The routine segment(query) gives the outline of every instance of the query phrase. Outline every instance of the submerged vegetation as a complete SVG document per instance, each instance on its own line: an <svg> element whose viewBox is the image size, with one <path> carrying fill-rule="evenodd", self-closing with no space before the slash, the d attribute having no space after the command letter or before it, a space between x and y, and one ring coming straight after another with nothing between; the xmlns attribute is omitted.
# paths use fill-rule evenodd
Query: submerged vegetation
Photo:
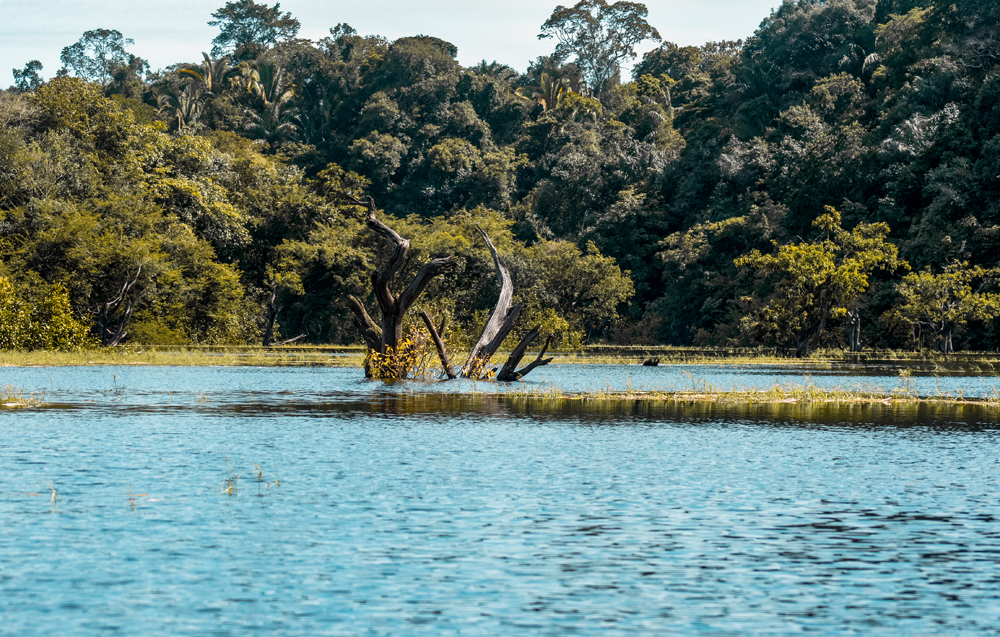
<svg viewBox="0 0 1000 637"><path fill-rule="evenodd" d="M590 1L556 9L540 29L555 48L520 72L498 61L463 68L453 44L429 35L388 40L338 23L321 41L298 40L299 20L266 5L240 0L214 11L210 24L220 30L208 54L156 71L127 51L133 42L116 30L94 29L61 51L64 67L47 80L37 60L13 71L14 86L0 93L0 350L74 352L104 346L191 345L360 344L347 299L376 307L369 283L384 249L366 230L364 213L341 194L371 195L382 207L378 215L412 244L397 280L411 280L424 265L446 254L454 259L412 309L450 327L446 339L454 349L471 349L498 296L490 255L482 250L477 226L487 233L508 268L522 316L511 337L519 341L535 326L564 351L590 343L770 348L775 354L807 357L818 348L997 349L1000 345L997 247L1000 240L1000 9L995 3L900 0L786 0L745 40L683 47L667 41L643 56L626 79L620 66L639 42L660 40L642 4ZM429 336L415 317L401 327L434 356Z"/></svg>

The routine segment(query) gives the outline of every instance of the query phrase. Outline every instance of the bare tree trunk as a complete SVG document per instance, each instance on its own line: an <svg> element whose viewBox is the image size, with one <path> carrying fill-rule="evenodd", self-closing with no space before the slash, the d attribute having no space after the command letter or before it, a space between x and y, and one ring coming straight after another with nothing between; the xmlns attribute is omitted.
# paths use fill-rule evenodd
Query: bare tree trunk
<svg viewBox="0 0 1000 637"><path fill-rule="evenodd" d="M486 367L512 329L522 309L522 305L512 305L513 285L510 275L500 258L488 235L477 224L477 228L482 236L493 258L500 289L500 294L496 305L460 374L465 377L479 378L483 376ZM542 359L551 341L550 335L535 361L518 371L515 371L531 343L539 334L539 327L534 327L515 348L497 375L497 380L502 381L518 380L537 367L548 364L552 359Z"/></svg>
<svg viewBox="0 0 1000 637"><path fill-rule="evenodd" d="M354 311L356 324L364 325L362 333L370 348L383 355L390 351L398 356L402 335L403 317L432 278L452 265L454 257L436 258L420 269L411 284L397 297L389 290L392 279L405 263L410 243L376 217L374 201L369 195L364 202L349 196L344 195L352 204L367 207L366 223L370 229L383 236L393 248L393 253L389 260L372 274L373 290L382 315L382 323L378 348L372 348L366 333L372 321L358 300L350 296L348 306ZM395 378L404 378L409 370L395 369Z"/></svg>
<svg viewBox="0 0 1000 637"><path fill-rule="evenodd" d="M281 308L276 304L277 296L277 285L271 286L271 293L268 305L268 311L267 324L263 338L262 345L266 347L272 344L273 334L273 330L277 314Z"/></svg>
<svg viewBox="0 0 1000 637"><path fill-rule="evenodd" d="M354 323L358 328L367 346L371 350L378 351L380 347L382 338L382 330L371 318L368 314L361 301L352 295L348 295L346 301L347 306L352 310Z"/></svg>
<svg viewBox="0 0 1000 637"><path fill-rule="evenodd" d="M849 318L848 328L849 348L850 352L859 352L862 350L861 341L861 320L859 311L849 311L847 314Z"/></svg>
<svg viewBox="0 0 1000 637"><path fill-rule="evenodd" d="M954 352L952 338L954 328L953 324L948 324L946 324L942 332L941 347L941 351L946 355Z"/></svg>
<svg viewBox="0 0 1000 637"><path fill-rule="evenodd" d="M511 305L513 290L513 284L509 273L501 261L499 256L488 235L477 225L477 228L482 236L493 258L500 287L500 295L496 305L460 373L464 377L481 377L483 371L506 337L512 329L522 307L521 305Z"/></svg>

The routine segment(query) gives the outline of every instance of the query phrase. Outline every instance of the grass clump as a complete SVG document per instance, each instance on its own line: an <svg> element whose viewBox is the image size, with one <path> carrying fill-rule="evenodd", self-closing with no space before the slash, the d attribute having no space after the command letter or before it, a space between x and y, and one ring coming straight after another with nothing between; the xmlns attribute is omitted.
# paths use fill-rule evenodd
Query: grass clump
<svg viewBox="0 0 1000 637"><path fill-rule="evenodd" d="M908 370L901 370L900 385L888 391L876 387L847 389L817 387L808 376L800 383L781 385L777 384L767 388L749 387L719 389L685 371L691 387L680 389L636 390L629 386L622 390L608 389L580 392L567 392L557 386L550 385L534 388L525 387L481 395L502 396L517 399L552 400L576 402L614 402L641 401L661 403L709 403L739 405L768 404L881 404L885 405L946 404L956 405L969 404L1000 410L1000 392L995 387L991 395L983 397L968 397L959 392L955 394L937 391L932 395L920 395L913 389Z"/></svg>
<svg viewBox="0 0 1000 637"><path fill-rule="evenodd" d="M14 388L13 386L8 385L2 390L0 390L0 408L7 409L21 409L42 406L44 403L42 398L32 393L26 396L23 389Z"/></svg>

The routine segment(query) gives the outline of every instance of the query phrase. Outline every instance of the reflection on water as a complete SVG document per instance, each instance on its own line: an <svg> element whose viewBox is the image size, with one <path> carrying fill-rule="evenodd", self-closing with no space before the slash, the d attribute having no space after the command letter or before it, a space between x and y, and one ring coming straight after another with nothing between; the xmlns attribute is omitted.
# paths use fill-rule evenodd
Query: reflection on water
<svg viewBox="0 0 1000 637"><path fill-rule="evenodd" d="M1000 628L1000 431L989 413L936 406L728 405L526 400L516 395L443 394L444 383L386 385L359 380L357 370L37 368L11 371L2 381L45 393L62 408L0 413L0 613L4 634L334 634L636 634L785 635L793 633L918 635L995 634ZM556 379L562 384L602 383L592 368Z"/></svg>

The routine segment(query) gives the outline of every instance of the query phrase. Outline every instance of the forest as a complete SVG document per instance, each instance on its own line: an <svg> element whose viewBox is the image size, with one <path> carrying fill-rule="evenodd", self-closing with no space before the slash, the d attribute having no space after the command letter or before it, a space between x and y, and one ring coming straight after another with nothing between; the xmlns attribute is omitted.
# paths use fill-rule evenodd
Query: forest
<svg viewBox="0 0 1000 637"><path fill-rule="evenodd" d="M640 2L589 0L556 8L537 34L554 48L521 71L499 61L460 66L455 45L427 34L390 41L338 23L318 42L298 38L299 20L276 5L234 0L205 17L219 32L202 57L156 70L130 52L128 35L107 29L88 31L61 51L62 67L46 80L38 60L13 69L14 84L0 93L0 349L61 349L128 344L362 344L347 301L352 295L374 309L372 275L387 256L382 240L368 229L360 199L371 196L383 221L412 243L397 280L408 281L430 260L451 255L452 267L432 280L413 308L447 321L451 343L468 347L483 327L500 291L480 230L488 234L509 271L522 312L515 338L535 326L559 348L587 343L765 347L802 357L819 348L998 349L1000 340L1000 29L1000 3L963 0L939 4L910 0L784 0L747 39L684 47L662 40ZM634 47L650 40L659 46L638 58Z"/></svg>

